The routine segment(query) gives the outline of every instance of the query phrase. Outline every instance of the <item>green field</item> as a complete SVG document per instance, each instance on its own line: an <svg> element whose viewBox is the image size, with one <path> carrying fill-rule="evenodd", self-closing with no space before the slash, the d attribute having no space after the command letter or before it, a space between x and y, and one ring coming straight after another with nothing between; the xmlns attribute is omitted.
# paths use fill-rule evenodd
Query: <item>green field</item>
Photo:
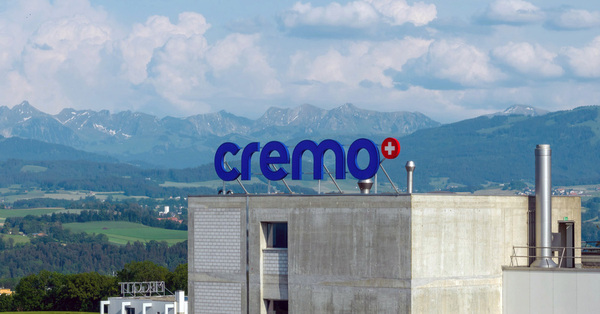
<svg viewBox="0 0 600 314"><path fill-rule="evenodd" d="M0 218L19 217L24 217L28 215L38 216L50 214L57 212L78 213L82 210L66 210L63 208L35 208L33 209L0 209Z"/></svg>
<svg viewBox="0 0 600 314"><path fill-rule="evenodd" d="M63 224L64 227L74 232L82 232L98 234L106 234L111 242L117 244L123 244L132 243L136 241L144 242L148 242L152 240L161 241L166 241L170 245L187 240L187 231L165 229L150 227L140 224L121 221L101 221L99 222L71 223Z"/></svg>
<svg viewBox="0 0 600 314"><path fill-rule="evenodd" d="M9 240L7 240L12 238L14 240L14 244L21 244L28 243L30 242L30 238L26 236L18 235L14 235L2 234L2 238L4 239L5 243L9 243Z"/></svg>

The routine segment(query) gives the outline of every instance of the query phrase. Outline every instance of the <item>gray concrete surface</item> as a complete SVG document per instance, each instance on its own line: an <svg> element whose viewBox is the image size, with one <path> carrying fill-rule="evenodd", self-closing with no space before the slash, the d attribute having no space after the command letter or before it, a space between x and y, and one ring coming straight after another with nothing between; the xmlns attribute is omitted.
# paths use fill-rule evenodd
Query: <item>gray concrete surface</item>
<svg viewBox="0 0 600 314"><path fill-rule="evenodd" d="M413 194L409 195L328 195L312 196L290 195L244 195L189 197L190 232L189 249L190 313L200 313L213 306L244 312L265 313L264 299L288 299L290 312L298 313L502 313L502 265L509 265L513 246L532 245L530 231L532 203L528 196L475 196L448 194ZM265 255L266 243L264 224L271 222L288 222L287 275L279 274ZM576 241L580 241L580 199L576 197L553 198L553 230L558 228L557 220L566 216L576 222ZM216 285L227 304L219 304L219 295L212 294L208 284ZM248 229L248 240L246 245L246 217ZM249 270L246 281L246 262Z"/></svg>

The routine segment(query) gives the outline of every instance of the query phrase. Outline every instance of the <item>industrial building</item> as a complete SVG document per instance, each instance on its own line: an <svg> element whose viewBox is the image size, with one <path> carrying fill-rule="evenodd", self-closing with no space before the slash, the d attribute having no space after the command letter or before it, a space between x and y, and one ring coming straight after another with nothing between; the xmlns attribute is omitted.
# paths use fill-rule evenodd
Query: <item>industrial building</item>
<svg viewBox="0 0 600 314"><path fill-rule="evenodd" d="M536 196L482 196L430 193L419 194L243 195L198 196L189 198L189 240L188 245L189 285L189 313L370 313L546 313L548 308L569 308L569 313L588 313L591 308L600 309L600 299L587 297L600 289L600 273L581 267L581 250L575 249L581 241L581 206L579 197L550 197L549 192L549 172L540 191L536 188Z"/></svg>
<svg viewBox="0 0 600 314"><path fill-rule="evenodd" d="M176 291L173 295L166 294L165 282L153 281L151 282L123 282L119 283L121 287L121 297L109 297L108 300L100 301L100 314L188 314L188 300L183 291Z"/></svg>

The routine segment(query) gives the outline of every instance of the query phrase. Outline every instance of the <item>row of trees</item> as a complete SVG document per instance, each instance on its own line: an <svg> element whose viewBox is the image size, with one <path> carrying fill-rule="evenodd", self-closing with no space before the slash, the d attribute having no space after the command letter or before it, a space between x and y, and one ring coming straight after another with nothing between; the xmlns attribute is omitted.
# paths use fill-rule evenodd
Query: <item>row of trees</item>
<svg viewBox="0 0 600 314"><path fill-rule="evenodd" d="M19 245L0 251L0 286L13 287L19 279L27 275L45 270L63 273L81 273L94 271L104 275L112 274L120 269L129 262L139 260L147 260L167 268L172 269L178 265L187 262L187 241L179 243L169 247L166 242L151 241L145 244L138 242L125 245L116 245L108 243L102 236L97 236L97 240L89 238L84 242L76 243L41 242L24 245Z"/></svg>
<svg viewBox="0 0 600 314"><path fill-rule="evenodd" d="M100 301L119 294L118 282L145 281L164 281L169 291L183 290L187 292L187 264L180 264L171 271L165 267L161 266L149 261L127 263L122 270L118 271L116 276L99 274L98 272L91 272L75 274L64 274L43 270L36 274L29 275L21 279L15 289L15 295L0 295L0 311L77 311L100 312Z"/></svg>
<svg viewBox="0 0 600 314"><path fill-rule="evenodd" d="M213 168L205 166L192 169L148 170L126 164L114 163L101 163L89 161L35 161L9 160L0 163L0 187L8 187L14 185L21 185L24 189L39 188L46 191L61 190L89 190L107 192L122 191L127 195L145 196L156 198L202 194L214 194L214 189L204 187L190 188L165 187L160 185L166 181L185 182L194 182L217 179ZM29 171L27 166L36 166L36 171Z"/></svg>
<svg viewBox="0 0 600 314"><path fill-rule="evenodd" d="M6 234L11 233L22 232L26 234L38 233L43 232L48 234L58 232L56 226L60 223L84 222L95 221L125 221L144 224L148 226L168 229L183 230L187 230L187 216L186 212L182 213L183 223L180 223L168 220L158 220L158 212L150 209L135 202L121 202L117 203L109 201L101 201L93 197L89 197L84 200L76 201L66 204L65 208L89 208L78 213L52 213L51 215L16 217L11 217L7 218L0 232ZM43 199L27 200L33 204L38 204L43 203ZM28 204L25 200L19 204L23 207Z"/></svg>

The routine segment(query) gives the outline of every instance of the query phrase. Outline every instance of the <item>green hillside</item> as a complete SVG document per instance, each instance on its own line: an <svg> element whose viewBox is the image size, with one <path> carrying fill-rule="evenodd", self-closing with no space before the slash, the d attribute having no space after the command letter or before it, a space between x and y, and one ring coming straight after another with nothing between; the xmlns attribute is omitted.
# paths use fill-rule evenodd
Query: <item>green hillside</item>
<svg viewBox="0 0 600 314"><path fill-rule="evenodd" d="M157 228L146 226L141 224L122 221L92 221L94 222L76 223L67 223L62 226L74 232L85 232L91 234L104 234L108 236L109 242L116 244L122 244L133 243L137 241L144 243L149 242L153 240L158 241L165 241L170 245L187 240L187 231Z"/></svg>
<svg viewBox="0 0 600 314"><path fill-rule="evenodd" d="M404 164L406 160L412 160L416 162L415 179L415 189L422 191L433 190L431 182L445 177L448 181L470 186L485 184L490 181L506 183L515 180L534 181L534 150L537 144L550 144L552 149L552 177L554 185L570 185L600 183L600 164L597 159L600 154L600 122L599 115L600 107L594 106L551 113L539 117L509 116L480 117L425 130L421 130L400 139L402 150L399 158L404 162L390 163L388 171L405 176Z"/></svg>

